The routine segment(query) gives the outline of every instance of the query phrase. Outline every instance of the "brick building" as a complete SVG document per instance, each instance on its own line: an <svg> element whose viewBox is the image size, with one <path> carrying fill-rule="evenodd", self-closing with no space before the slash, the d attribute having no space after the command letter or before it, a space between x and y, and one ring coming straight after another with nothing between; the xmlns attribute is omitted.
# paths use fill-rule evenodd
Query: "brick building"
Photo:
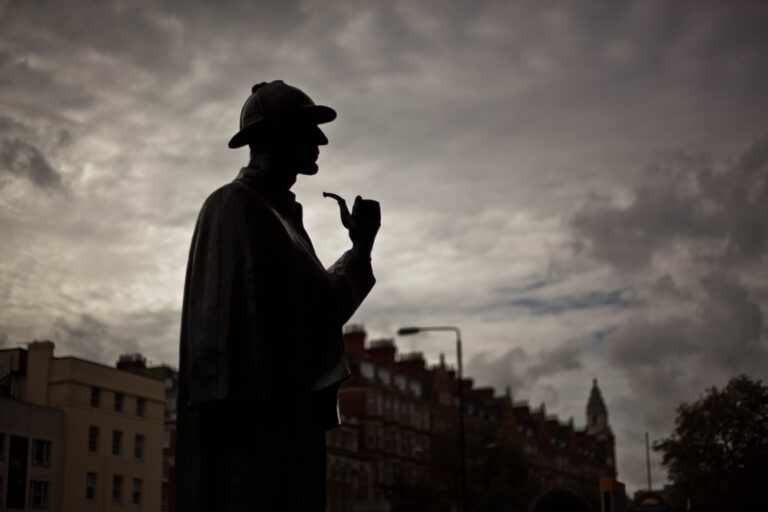
<svg viewBox="0 0 768 512"><path fill-rule="evenodd" d="M366 346L366 333L361 326L348 326L344 334L353 375L340 387L340 407L343 414L357 419L359 452L372 459L371 499L399 508L407 508L408 500L415 490L426 487L434 498L455 502L459 486L458 455L458 386L463 385L467 430L467 464L469 472L483 465L495 443L482 444L479 436L488 431L513 441L525 455L539 488L564 487L579 490L597 490L599 477L616 477L614 438L607 421L607 409L595 380L588 399L586 428L576 428L572 420L564 422L546 413L544 404L534 410L524 402L514 402L509 392L499 396L489 387L474 387L472 379L466 378L459 382L453 369L447 366L442 357L438 365L427 367L424 357L418 353L398 355L393 340L376 340ZM328 512L359 510L339 505Z"/></svg>
<svg viewBox="0 0 768 512"><path fill-rule="evenodd" d="M353 376L343 383L340 389L340 408L343 414L356 418L358 424L357 435L360 452L370 457L372 461L370 505L386 510L385 504L404 497L393 494L393 489L412 488L424 482L430 450L431 426L431 409L429 401L425 399L421 380L424 367L422 358L395 360L396 348L390 340L380 340L365 348L365 334L363 329L347 329L345 340ZM337 510L347 512L346 508L341 507L331 511Z"/></svg>

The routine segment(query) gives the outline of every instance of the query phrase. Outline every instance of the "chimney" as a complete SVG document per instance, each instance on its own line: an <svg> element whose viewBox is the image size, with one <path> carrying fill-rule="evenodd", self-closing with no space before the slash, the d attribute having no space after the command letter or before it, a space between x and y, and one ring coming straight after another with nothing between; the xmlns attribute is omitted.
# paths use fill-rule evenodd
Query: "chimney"
<svg viewBox="0 0 768 512"><path fill-rule="evenodd" d="M344 341L349 359L354 360L360 360L365 358L365 346L366 333L362 325L355 324L351 324L344 327Z"/></svg>
<svg viewBox="0 0 768 512"><path fill-rule="evenodd" d="M47 405L47 395L49 379L49 372L50 362L53 357L55 345L52 341L35 341L28 344L27 371L26 400L30 403L41 405Z"/></svg>
<svg viewBox="0 0 768 512"><path fill-rule="evenodd" d="M483 387L477 388L474 391L475 396L484 404L489 404L493 401L494 393L494 389L491 387Z"/></svg>
<svg viewBox="0 0 768 512"><path fill-rule="evenodd" d="M392 339L382 339L378 340L372 341L369 348L367 349L367 353L372 360L379 365L393 370L395 366L395 358L396 348Z"/></svg>
<svg viewBox="0 0 768 512"><path fill-rule="evenodd" d="M401 372L411 377L420 378L425 370L425 359L422 352L415 352L401 355L398 363L398 367Z"/></svg>
<svg viewBox="0 0 768 512"><path fill-rule="evenodd" d="M132 353L130 354L121 354L116 365L117 369L141 374L145 373L146 367L146 358L138 353Z"/></svg>

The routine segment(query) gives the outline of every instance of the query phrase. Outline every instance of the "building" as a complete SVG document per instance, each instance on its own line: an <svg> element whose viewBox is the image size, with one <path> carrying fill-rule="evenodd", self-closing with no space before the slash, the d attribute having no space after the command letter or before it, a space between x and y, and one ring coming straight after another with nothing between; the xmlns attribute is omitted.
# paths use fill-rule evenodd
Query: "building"
<svg viewBox="0 0 768 512"><path fill-rule="evenodd" d="M165 399L162 448L162 471L161 512L174 512L175 464L176 428L177 413L178 381L178 370L168 365L163 365L147 367L146 358L138 353L120 355L116 368L123 370L145 375L163 382L165 389Z"/></svg>
<svg viewBox="0 0 768 512"><path fill-rule="evenodd" d="M327 490L326 511L367 511L374 512L376 508L372 498L372 475L374 459L369 455L363 454L359 449L359 421L354 417L342 415L340 428L332 430L326 433L327 455Z"/></svg>
<svg viewBox="0 0 768 512"><path fill-rule="evenodd" d="M31 342L27 349L19 348L0 350L0 498L0 508L12 510L90 511L135 510L160 511L164 389L161 381L74 357L54 357L54 343L49 341Z"/></svg>
<svg viewBox="0 0 768 512"><path fill-rule="evenodd" d="M428 367L422 353L398 354L394 342L388 338L367 343L365 329L355 325L346 327L344 336L352 375L340 385L339 398L342 426L326 433L327 461L327 511L332 512L385 512L393 510L425 510L422 505L427 501L434 510L449 510L458 501L460 485L458 434L459 417L458 391L461 384L464 397L467 438L467 466L470 474L486 465L494 443L480 438L487 431L511 441L525 455L539 489L562 487L597 492L599 478L616 476L613 434L608 423L608 412L595 379L589 395L586 427L576 428L572 419L565 423L547 412L544 404L532 409L527 403L514 401L509 390L500 396L491 387L475 387L472 378L458 379L454 369L446 365L442 356L438 364ZM176 370L168 366L146 367L144 358L138 355L122 356L118 366L122 369L159 379L165 383L165 407L163 455L163 511L173 512L173 469L178 378Z"/></svg>
<svg viewBox="0 0 768 512"><path fill-rule="evenodd" d="M464 397L467 439L466 462L469 473L483 467L495 442L481 439L485 432L513 441L526 456L538 486L543 489L560 487L597 494L599 478L616 476L614 438L609 425L607 409L595 380L588 399L586 427L576 428L572 419L566 422L547 414L544 403L534 410L526 402L515 402L508 389L504 395L497 395L492 387L475 387L472 378L457 379L456 372L445 364L443 357L436 366L428 367L422 353L398 355L393 340L376 340L366 345L366 334L362 326L347 326L345 338L352 376L340 386L340 411L357 419L359 451L372 459L371 500L379 504L381 510L407 508L409 497L425 486L432 502L443 502L446 508L459 499L460 480L458 443L459 421L458 392L461 385ZM357 510L339 506L330 512Z"/></svg>
<svg viewBox="0 0 768 512"><path fill-rule="evenodd" d="M64 488L63 477L64 466L63 459L65 420L63 412L59 410L0 397L0 510L13 509L24 510L36 506L48 506L51 511L63 510L59 505Z"/></svg>
<svg viewBox="0 0 768 512"><path fill-rule="evenodd" d="M358 419L357 435L360 452L372 459L369 502L366 506L379 510L388 510L387 503L407 501L409 490L425 483L429 476L426 470L430 444L430 405L424 397L421 379L424 361L420 356L400 361L395 360L396 348L391 340L380 340L365 348L365 332L360 328L354 326L346 330L345 340L353 376L341 384L339 400L341 412ZM338 512L348 512L343 508L338 508Z"/></svg>

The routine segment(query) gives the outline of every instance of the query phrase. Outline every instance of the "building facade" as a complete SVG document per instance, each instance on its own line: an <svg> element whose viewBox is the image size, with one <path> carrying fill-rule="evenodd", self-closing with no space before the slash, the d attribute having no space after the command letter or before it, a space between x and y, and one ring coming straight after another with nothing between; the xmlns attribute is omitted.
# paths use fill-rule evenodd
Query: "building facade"
<svg viewBox="0 0 768 512"><path fill-rule="evenodd" d="M147 367L145 357L138 353L121 355L117 364L118 369L145 375L163 382L165 390L165 398L162 445L162 475L161 498L161 512L173 512L175 508L174 503L175 472L176 422L177 418L178 372L175 368L168 365L163 365Z"/></svg>
<svg viewBox="0 0 768 512"><path fill-rule="evenodd" d="M515 402L509 392L499 395L490 387L475 387L472 378L457 379L456 372L441 359L438 365L427 367L424 356L418 353L398 355L393 340L379 340L366 344L366 333L361 326L348 326L344 335L353 375L340 386L340 408L342 413L357 419L359 451L372 459L371 500L395 509L408 509L410 499L423 497L425 488L433 501L449 504L459 501L460 480L458 440L459 411L458 392L460 385L464 394L466 433L466 464L470 475L481 472L499 438L482 439L485 432L513 442L525 456L540 490L558 487L597 493L599 478L616 476L615 457L615 441L608 422L607 409L595 380L589 396L586 427L576 428L572 419L565 423L546 412L544 404L534 409L524 402ZM339 507L329 512L357 510Z"/></svg>
<svg viewBox="0 0 768 512"><path fill-rule="evenodd" d="M7 510L28 510L93 511L136 510L159 511L161 500L162 441L165 400L163 382L74 357L54 357L54 344L48 341L30 343L27 348L0 350L0 387L3 397L0 401L0 437L6 445L8 465L0 463L0 477L5 487L0 494L0 506Z"/></svg>

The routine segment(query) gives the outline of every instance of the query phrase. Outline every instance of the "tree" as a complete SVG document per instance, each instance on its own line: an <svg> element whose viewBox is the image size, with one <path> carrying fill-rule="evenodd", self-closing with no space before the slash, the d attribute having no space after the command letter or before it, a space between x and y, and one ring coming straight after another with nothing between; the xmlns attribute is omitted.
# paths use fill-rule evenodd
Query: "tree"
<svg viewBox="0 0 768 512"><path fill-rule="evenodd" d="M682 403L677 409L676 427L671 436L654 443L654 450L663 453L663 462L673 483L673 501L679 506L690 498L693 511L730 510L768 510L768 495L765 491L765 479L768 474L768 387L742 374L730 380L722 391L714 387L707 390L704 396L692 404Z"/></svg>
<svg viewBox="0 0 768 512"><path fill-rule="evenodd" d="M474 512L524 512L539 490L538 484L531 474L529 462L508 432L504 432L492 421L477 421L470 419L466 424L467 495L467 510ZM442 434L434 437L431 442L429 464L424 479L416 484L396 483L392 489L392 510L398 512L443 512L457 509L461 488L457 425L448 424Z"/></svg>
<svg viewBox="0 0 768 512"><path fill-rule="evenodd" d="M495 512L524 511L539 491L538 482L533 478L529 461L525 457L521 448L508 432L505 432L492 423L472 422L467 423L467 443L468 509L474 512Z"/></svg>

